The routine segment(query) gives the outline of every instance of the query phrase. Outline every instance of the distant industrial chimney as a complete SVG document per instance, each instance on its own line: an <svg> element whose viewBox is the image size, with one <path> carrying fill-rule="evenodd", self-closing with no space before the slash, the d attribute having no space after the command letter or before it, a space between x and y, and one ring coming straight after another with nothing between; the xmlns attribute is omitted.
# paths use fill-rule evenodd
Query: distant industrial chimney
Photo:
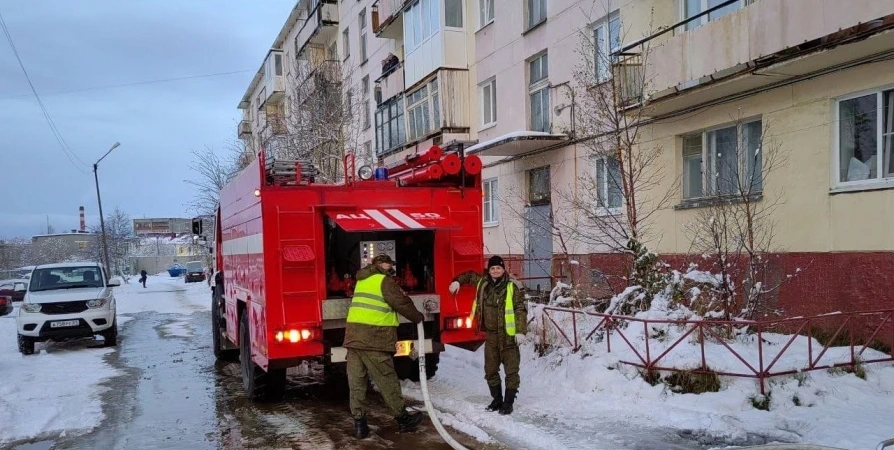
<svg viewBox="0 0 894 450"><path fill-rule="evenodd" d="M79 208L80 220L80 229L79 227L80 232L86 232L85 210L84 206L80 206Z"/></svg>

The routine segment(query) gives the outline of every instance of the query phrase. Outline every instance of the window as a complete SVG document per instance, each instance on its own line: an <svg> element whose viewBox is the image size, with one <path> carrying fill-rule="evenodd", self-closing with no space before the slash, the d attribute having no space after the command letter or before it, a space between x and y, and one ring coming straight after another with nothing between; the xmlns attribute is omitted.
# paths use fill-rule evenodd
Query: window
<svg viewBox="0 0 894 450"><path fill-rule="evenodd" d="M389 152L405 142L406 137L405 135L403 105L403 99L399 97L382 105L376 112L375 118L376 134L376 143L377 155L381 156Z"/></svg>
<svg viewBox="0 0 894 450"><path fill-rule="evenodd" d="M283 74L283 69L282 54L278 53L274 55L275 76L282 76Z"/></svg>
<svg viewBox="0 0 894 450"><path fill-rule="evenodd" d="M436 77L431 81L426 83L420 88L407 96L408 136L408 141L415 141L424 137L430 132L434 130L440 129L440 120L438 86L438 79Z"/></svg>
<svg viewBox="0 0 894 450"><path fill-rule="evenodd" d="M404 10L404 41L408 52L418 48L440 29L439 14L439 6L442 0L420 0Z"/></svg>
<svg viewBox="0 0 894 450"><path fill-rule="evenodd" d="M548 54L542 54L529 62L529 96L531 116L531 131L549 132L551 130L550 115L550 96L548 74Z"/></svg>
<svg viewBox="0 0 894 450"><path fill-rule="evenodd" d="M365 8L361 10L358 19L358 25L360 36L360 58L362 63L367 61L367 44L366 21L366 10Z"/></svg>
<svg viewBox="0 0 894 450"><path fill-rule="evenodd" d="M463 0L445 0L445 27L462 28L463 26L463 15L462 4Z"/></svg>
<svg viewBox="0 0 894 450"><path fill-rule="evenodd" d="M762 136L762 123L760 119L742 124L723 127L683 136L682 164L683 168L683 195L684 199L718 195L722 196L761 193L763 188L761 144Z"/></svg>
<svg viewBox="0 0 894 450"><path fill-rule="evenodd" d="M622 183L620 165L617 159L610 157L601 157L595 160L595 174L597 193L596 192L597 207L602 211L608 213L614 213L622 206Z"/></svg>
<svg viewBox="0 0 894 450"><path fill-rule="evenodd" d="M487 25L494 21L494 4L495 0L479 0L479 28L482 28Z"/></svg>
<svg viewBox="0 0 894 450"><path fill-rule="evenodd" d="M707 15L686 23L685 29L690 30L694 29L704 24L718 19L730 13L738 10L752 3L755 0L740 0L712 12ZM682 4L684 19L688 19L701 13L726 1L727 0L684 0Z"/></svg>
<svg viewBox="0 0 894 450"><path fill-rule="evenodd" d="M547 0L527 0L528 24L529 29L539 24L546 19L546 4Z"/></svg>
<svg viewBox="0 0 894 450"><path fill-rule="evenodd" d="M621 23L620 16L617 11L599 22L594 26L593 31L595 74L598 82L606 81L611 77L612 71L612 64L617 62L617 55L611 56L614 52L620 51L621 45Z"/></svg>
<svg viewBox="0 0 894 450"><path fill-rule="evenodd" d="M533 205L546 204L550 203L551 197L550 166L543 167L532 169L528 171L528 197L529 203Z"/></svg>
<svg viewBox="0 0 894 450"><path fill-rule="evenodd" d="M483 199L482 209L483 211L483 220L484 224L496 224L499 220L497 196L498 188L498 183L496 178L482 181Z"/></svg>
<svg viewBox="0 0 894 450"><path fill-rule="evenodd" d="M837 111L838 137L837 141L838 163L837 181L843 184L878 181L894 181L894 106L894 89L873 92L837 101Z"/></svg>
<svg viewBox="0 0 894 450"><path fill-rule="evenodd" d="M79 250L86 250L88 247L88 241L76 241L76 243L78 247Z"/></svg>
<svg viewBox="0 0 894 450"><path fill-rule="evenodd" d="M342 41L344 52L344 57L345 61L350 55L349 34L349 30L350 29L346 28L345 29L342 33Z"/></svg>
<svg viewBox="0 0 894 450"><path fill-rule="evenodd" d="M362 100L364 110L362 115L363 119L363 128L364 130L368 129L371 125L371 119L370 100L369 96L370 92L369 75L364 76L361 82Z"/></svg>
<svg viewBox="0 0 894 450"><path fill-rule="evenodd" d="M481 107L482 127L486 127L494 125L497 121L496 82L494 77L480 86Z"/></svg>

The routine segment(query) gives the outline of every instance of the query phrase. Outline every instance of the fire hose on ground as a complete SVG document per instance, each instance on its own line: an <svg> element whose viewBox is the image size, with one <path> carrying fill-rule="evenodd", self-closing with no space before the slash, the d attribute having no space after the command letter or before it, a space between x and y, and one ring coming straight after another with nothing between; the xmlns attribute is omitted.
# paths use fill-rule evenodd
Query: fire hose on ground
<svg viewBox="0 0 894 450"><path fill-rule="evenodd" d="M432 422L440 435L446 443L456 450L469 450L453 439L440 422L437 416L429 395L427 383L427 375L425 355L425 336L422 322L418 322L417 327L418 340L417 343L419 368L420 372L420 380L423 397L427 412Z"/></svg>

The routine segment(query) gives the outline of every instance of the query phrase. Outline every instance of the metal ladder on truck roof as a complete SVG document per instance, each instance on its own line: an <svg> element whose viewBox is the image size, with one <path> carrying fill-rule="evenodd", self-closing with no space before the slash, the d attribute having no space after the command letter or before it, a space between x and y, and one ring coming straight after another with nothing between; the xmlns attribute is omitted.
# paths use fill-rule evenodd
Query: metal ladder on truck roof
<svg viewBox="0 0 894 450"><path fill-rule="evenodd" d="M312 183L319 172L313 164L308 160L295 159L291 160L280 160L273 158L265 160L265 172L268 183L280 185L292 185Z"/></svg>

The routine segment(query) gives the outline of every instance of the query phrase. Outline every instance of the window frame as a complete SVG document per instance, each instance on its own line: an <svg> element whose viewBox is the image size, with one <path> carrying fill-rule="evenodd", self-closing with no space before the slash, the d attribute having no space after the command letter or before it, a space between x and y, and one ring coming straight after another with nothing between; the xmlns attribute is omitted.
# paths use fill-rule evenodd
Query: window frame
<svg viewBox="0 0 894 450"><path fill-rule="evenodd" d="M548 14L547 10L548 8L548 0L526 0L525 3L526 24L525 31L535 28L547 20ZM538 13L536 17L533 13L533 7L536 3L538 7ZM538 21L533 19L538 16Z"/></svg>
<svg viewBox="0 0 894 450"><path fill-rule="evenodd" d="M365 64L368 59L368 51L367 44L368 46L367 31L367 21L366 8L362 8L358 16L359 42L359 46L361 65Z"/></svg>
<svg viewBox="0 0 894 450"><path fill-rule="evenodd" d="M385 156L397 151L407 142L406 115L406 111L404 107L405 96L401 95L388 100L381 105L377 109L375 113L374 123L376 140L375 151L377 157ZM384 131L386 122L388 125L388 142L389 146L385 147L385 140ZM397 132L396 137L392 137L392 130ZM394 115L391 111L395 111Z"/></svg>
<svg viewBox="0 0 894 450"><path fill-rule="evenodd" d="M892 169L889 175L885 166L886 158L884 144L886 133L884 128L885 124L885 94L894 95L894 84L888 84L876 88L868 89L833 98L831 102L833 111L832 149L831 156L831 192L845 192L884 188L894 188L894 157L894 141L887 156L887 163ZM876 178L851 181L841 181L841 103L870 95L876 95ZM894 107L891 111L892 120L894 120ZM893 142L894 134L890 135Z"/></svg>
<svg viewBox="0 0 894 450"><path fill-rule="evenodd" d="M436 0L443 3L444 17L443 25L445 29L458 30L464 30L466 20L465 15L465 9L464 0ZM451 1L456 2L455 6L459 6L459 17L460 25L447 25L448 16L448 12L447 3ZM432 35L437 34L433 30Z"/></svg>
<svg viewBox="0 0 894 450"><path fill-rule="evenodd" d="M496 126L498 118L496 88L496 75L479 84L479 97L482 99L479 105L481 121L481 130L487 129ZM486 117L485 112L485 107L488 102L490 103L491 113L491 117ZM485 95L484 91L486 88L490 88L490 92L489 97Z"/></svg>
<svg viewBox="0 0 894 450"><path fill-rule="evenodd" d="M686 32L691 31L708 23L719 19L727 15L739 11L752 4L756 0L739 0L736 4L738 8L718 17L711 19L711 14L703 16L697 21L688 22L680 26L680 32ZM679 6L680 21L688 20L687 0L679 0L678 8ZM711 6L708 6L710 0L695 0L700 2L700 10L695 15L707 10Z"/></svg>
<svg viewBox="0 0 894 450"><path fill-rule="evenodd" d="M552 129L552 120L550 112L551 98L549 75L549 60L547 51L543 51L526 60L527 70L528 86L527 98L529 114L527 121L529 125L528 129L532 131L537 131L550 133ZM534 111L535 112L533 99L535 95L540 95L541 125L546 125L541 129L535 129ZM542 75L545 69L546 74L533 82L532 69L534 61L544 61L544 57L546 62L540 62L540 74ZM543 105L544 95L547 103L545 109Z"/></svg>
<svg viewBox="0 0 894 450"><path fill-rule="evenodd" d="M347 61L350 56L350 41L349 37L350 37L349 27L345 27L345 28L342 32L342 45L344 52L344 56L343 61Z"/></svg>
<svg viewBox="0 0 894 450"><path fill-rule="evenodd" d="M500 221L499 203L498 199L499 181L498 177L494 177L482 180L482 219L484 227L491 227L499 225ZM488 220L488 212L490 216Z"/></svg>
<svg viewBox="0 0 894 450"><path fill-rule="evenodd" d="M405 117L407 122L406 131L407 142L415 142L423 139L435 132L441 129L440 118L440 97L439 76L434 76L424 82L415 90L405 95L406 103L406 108ZM422 115L423 125L427 123L428 127L423 130L416 127L417 119L422 113L427 111L427 114ZM414 100L412 97L416 96L423 89L426 91L424 96Z"/></svg>
<svg viewBox="0 0 894 450"><path fill-rule="evenodd" d="M443 0L416 0L402 9L402 13L404 20L403 38L406 54L412 53L421 47L430 40L434 35L439 33L442 25L440 20L441 14L440 8L443 4ZM427 28L420 26L421 25L427 25Z"/></svg>
<svg viewBox="0 0 894 450"><path fill-rule="evenodd" d="M479 30L485 27L494 22L495 18L495 0L478 0L478 20L479 18L478 28ZM488 11L490 13L488 18ZM489 6L490 10L487 10Z"/></svg>
<svg viewBox="0 0 894 450"><path fill-rule="evenodd" d="M591 26L591 31L593 38L594 56L594 74L597 84L611 80L613 76L612 64L615 64L618 60L618 55L611 57L612 53L618 51L622 48L623 22L619 10L615 10L597 21ZM616 18L618 22L618 28L617 45L612 48L611 41L611 33L612 29L611 24ZM604 61L597 52L605 52L606 57L605 61L609 62L604 78L600 72L600 64ZM604 45L600 45L597 33L601 28L606 34L606 39L604 39Z"/></svg>
<svg viewBox="0 0 894 450"><path fill-rule="evenodd" d="M740 143L744 142L746 126L755 123L760 123L761 135L763 139L764 125L762 116L752 116L734 123L727 123L687 133L681 135L681 147L679 155L681 182L688 178L691 179L691 175L687 177L684 152L686 139L690 137L699 136L701 148L701 172L698 176L701 180L701 195L696 197L686 197L684 187L681 183L681 195L683 202L695 201L712 198L737 196L742 193L738 191L730 193L718 193L719 185L713 174L717 173L717 164L716 149L709 149L708 137L710 133L736 127L737 161L736 169L739 183L744 183L743 177L754 173L749 166L749 160L738 147ZM763 163L763 153L761 152L760 165L760 187L748 193L753 196L762 195L765 188L764 184Z"/></svg>
<svg viewBox="0 0 894 450"><path fill-rule="evenodd" d="M616 158L608 155L602 155L593 157L592 166L593 174L595 181L597 191L596 198L596 216L609 216L618 215L622 212L624 204L623 183L618 186L620 203L616 206L612 206L609 202L611 198L609 192L609 160L618 161ZM599 205L599 199L604 198L608 204L607 206ZM600 161L602 168L602 183L600 183L599 166ZM620 177L620 162L618 162L619 172Z"/></svg>

